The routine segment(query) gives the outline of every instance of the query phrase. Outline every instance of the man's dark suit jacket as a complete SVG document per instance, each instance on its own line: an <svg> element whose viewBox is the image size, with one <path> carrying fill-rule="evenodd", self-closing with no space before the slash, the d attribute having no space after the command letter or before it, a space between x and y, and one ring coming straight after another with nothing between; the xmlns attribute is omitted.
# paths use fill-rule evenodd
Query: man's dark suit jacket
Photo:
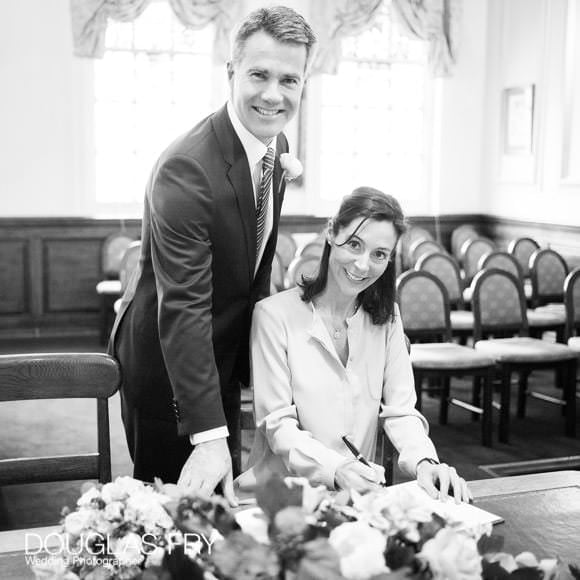
<svg viewBox="0 0 580 580"><path fill-rule="evenodd" d="M249 374L249 330L254 303L269 293L271 263L275 250L280 211L284 193L279 155L289 150L284 134L278 136L273 181L273 227L258 271L254 277L256 254L256 209L251 176L245 152L224 106L177 140L163 153L153 170L147 189L142 227L142 245L140 262L127 290L111 336L110 350L119 357L123 373L122 391L124 420L128 432L127 414L138 411L143 422L159 420L172 422L180 436L207 430L227 424L222 400L239 380L246 384ZM131 454L132 440L140 435L127 433Z"/></svg>

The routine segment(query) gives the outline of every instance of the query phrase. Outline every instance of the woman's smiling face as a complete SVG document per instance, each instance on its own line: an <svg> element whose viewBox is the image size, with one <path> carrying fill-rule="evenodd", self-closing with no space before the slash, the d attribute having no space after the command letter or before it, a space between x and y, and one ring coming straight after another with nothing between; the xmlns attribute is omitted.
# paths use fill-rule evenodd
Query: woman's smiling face
<svg viewBox="0 0 580 580"><path fill-rule="evenodd" d="M355 297L374 283L386 270L397 241L397 233L392 222L359 217L355 219L346 226L340 229L335 236L330 230L328 237L331 247L328 269L328 283L336 286L343 295Z"/></svg>

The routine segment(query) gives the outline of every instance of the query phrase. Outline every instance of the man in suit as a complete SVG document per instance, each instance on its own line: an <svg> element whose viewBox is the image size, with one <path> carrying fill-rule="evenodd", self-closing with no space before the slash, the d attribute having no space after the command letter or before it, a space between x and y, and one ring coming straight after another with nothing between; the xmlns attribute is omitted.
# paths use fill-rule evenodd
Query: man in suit
<svg viewBox="0 0 580 580"><path fill-rule="evenodd" d="M254 304L269 293L270 270L275 249L280 211L285 188L279 158L289 147L282 131L298 109L315 36L303 17L285 6L257 9L240 25L234 38L231 61L226 65L231 93L227 104L170 145L155 164L147 187L142 228L142 247L139 265L127 289L112 333L110 349L119 359L124 377L121 392L123 420L136 478L150 481L156 477L208 494L221 482L225 497L235 505L232 471L240 472L240 382L247 384L249 327Z"/></svg>

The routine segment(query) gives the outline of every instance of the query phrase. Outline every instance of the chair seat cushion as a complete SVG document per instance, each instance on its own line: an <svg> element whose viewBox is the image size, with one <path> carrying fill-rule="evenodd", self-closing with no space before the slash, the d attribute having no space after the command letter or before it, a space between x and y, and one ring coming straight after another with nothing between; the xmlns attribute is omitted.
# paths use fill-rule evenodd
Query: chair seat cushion
<svg viewBox="0 0 580 580"><path fill-rule="evenodd" d="M473 312L469 311L462 310L450 311L451 326L453 330L473 330L474 324L474 319Z"/></svg>
<svg viewBox="0 0 580 580"><path fill-rule="evenodd" d="M498 362L513 363L532 363L555 362L574 359L577 355L572 349L564 345L545 341L528 337L515 337L511 338L482 340L474 344L476 350L491 357Z"/></svg>
<svg viewBox="0 0 580 580"><path fill-rule="evenodd" d="M103 294L112 295L120 295L122 290L120 280L101 280L96 286L96 290L99 295Z"/></svg>
<svg viewBox="0 0 580 580"><path fill-rule="evenodd" d="M568 346L575 351L575 352L580 353L580 336L576 336L569 339L568 340Z"/></svg>
<svg viewBox="0 0 580 580"><path fill-rule="evenodd" d="M490 357L478 352L471 348L458 345L454 343L423 343L421 344L412 344L411 349L410 356L413 367L417 369L427 369L456 370L476 369L488 367L495 365L494 360Z"/></svg>
<svg viewBox="0 0 580 580"><path fill-rule="evenodd" d="M566 324L566 315L565 311L551 308L540 307L536 309L528 309L527 314L528 322L530 327L549 327Z"/></svg>

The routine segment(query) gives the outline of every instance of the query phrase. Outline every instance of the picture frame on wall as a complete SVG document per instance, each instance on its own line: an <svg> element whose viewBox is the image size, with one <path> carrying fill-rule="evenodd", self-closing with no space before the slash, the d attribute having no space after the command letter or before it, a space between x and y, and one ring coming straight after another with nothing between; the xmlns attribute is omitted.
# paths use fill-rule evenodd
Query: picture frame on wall
<svg viewBox="0 0 580 580"><path fill-rule="evenodd" d="M533 153L534 113L534 100L535 86L532 84L527 85L507 88L503 90L503 146L504 154L511 155L528 155Z"/></svg>

